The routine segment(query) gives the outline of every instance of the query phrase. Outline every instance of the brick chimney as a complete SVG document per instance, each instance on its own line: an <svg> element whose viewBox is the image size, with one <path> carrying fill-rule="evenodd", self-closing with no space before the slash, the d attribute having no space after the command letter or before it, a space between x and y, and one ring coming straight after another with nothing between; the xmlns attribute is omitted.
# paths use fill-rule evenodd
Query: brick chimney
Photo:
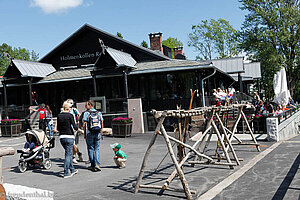
<svg viewBox="0 0 300 200"><path fill-rule="evenodd" d="M162 33L158 32L160 33L152 33L154 34L150 33L149 35L150 41L150 49L153 50L157 50L163 53L162 40Z"/></svg>
<svg viewBox="0 0 300 200"><path fill-rule="evenodd" d="M178 48L174 48L174 57L179 54L183 55L183 47L176 47Z"/></svg>

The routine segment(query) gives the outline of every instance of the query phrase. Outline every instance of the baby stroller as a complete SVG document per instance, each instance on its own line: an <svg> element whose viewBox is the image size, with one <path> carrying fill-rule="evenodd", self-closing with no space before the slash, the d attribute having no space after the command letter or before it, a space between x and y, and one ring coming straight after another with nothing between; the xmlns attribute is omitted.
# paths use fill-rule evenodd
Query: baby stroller
<svg viewBox="0 0 300 200"><path fill-rule="evenodd" d="M55 139L54 137L49 139L48 138L44 132L45 131L37 130L29 130L24 134L26 135L26 139L29 143L33 141L29 141L29 135L32 135L32 137L37 146L35 148L28 152L23 150L17 150L17 153L21 153L18 165L19 171L23 173L24 172L31 166L33 167L33 166L37 165L46 169L50 169L52 165L49 153L51 148L54 148L54 144Z"/></svg>

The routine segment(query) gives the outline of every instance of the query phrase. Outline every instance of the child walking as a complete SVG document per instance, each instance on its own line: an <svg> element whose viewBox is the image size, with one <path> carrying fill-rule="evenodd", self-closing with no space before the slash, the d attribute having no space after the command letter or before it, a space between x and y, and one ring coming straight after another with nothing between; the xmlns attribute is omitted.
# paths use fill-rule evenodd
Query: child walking
<svg viewBox="0 0 300 200"><path fill-rule="evenodd" d="M110 145L113 150L115 154L114 159L114 161L119 169L124 168L125 168L125 163L127 159L127 155L121 150L120 151L121 145L119 143L115 143Z"/></svg>

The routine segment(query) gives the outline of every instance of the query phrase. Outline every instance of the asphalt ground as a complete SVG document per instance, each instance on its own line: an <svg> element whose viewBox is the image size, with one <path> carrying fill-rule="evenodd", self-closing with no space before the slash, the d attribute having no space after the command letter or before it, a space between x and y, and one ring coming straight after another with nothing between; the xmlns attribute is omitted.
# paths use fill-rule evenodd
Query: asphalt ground
<svg viewBox="0 0 300 200"><path fill-rule="evenodd" d="M101 142L100 149L101 172L94 172L87 170L88 165L83 162L75 163L75 168L79 170L79 174L67 179L63 179L63 165L64 151L60 143L58 138L56 138L55 148L51 150L50 157L52 161L52 165L51 169L47 170L39 168L30 169L24 173L19 173L17 167L19 155L17 154L3 158L3 169L4 183L7 183L54 191L54 199L111 199L115 200L122 199L185 199L185 193L169 191L165 191L162 193L157 189L140 188L137 194L133 193L133 185L136 181L147 148L153 134L152 132L143 134L134 134L130 137L124 138L105 137ZM260 141L262 151L259 153L253 145L235 145L234 147L239 159L243 160L240 165L231 170L228 166L206 165L196 165L192 167L188 164L184 164L184 172L190 189L198 192L192 198L204 199L204 195L208 194L215 199L299 199L300 189L299 175L297 175L300 159L299 153L300 135L284 142L275 143ZM164 181L172 172L175 168L169 155L155 172L155 170L162 159L167 152L166 144L162 136L158 136L150 155L146 168L142 184L146 184L163 185ZM120 169L116 168L113 160L113 152L109 145L116 142L121 143L123 151L127 154L128 158L125 169ZM10 146L20 150L23 146L25 141L25 136L12 138L0 137L0 148ZM83 153L84 160L87 160L87 155L86 144L82 136L80 139L79 148ZM236 177L229 182L229 187L223 185L224 189L218 192L212 189L217 186L221 188L224 181L232 176ZM208 155L215 155L216 142L211 142L206 153ZM183 189L179 178L176 177L169 187ZM276 144L276 148L272 149L260 161L256 158L272 146ZM251 166L242 174L238 172L248 165Z"/></svg>

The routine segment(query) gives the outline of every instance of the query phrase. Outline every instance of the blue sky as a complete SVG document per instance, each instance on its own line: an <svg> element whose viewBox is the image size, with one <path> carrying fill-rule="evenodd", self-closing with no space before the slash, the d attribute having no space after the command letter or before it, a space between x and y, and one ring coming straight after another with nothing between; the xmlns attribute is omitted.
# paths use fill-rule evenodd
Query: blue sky
<svg viewBox="0 0 300 200"><path fill-rule="evenodd" d="M163 39L174 37L183 42L184 52L188 59L194 59L198 55L192 47L188 47L188 35L191 31L192 24L200 24L201 20L216 19L222 18L229 21L232 26L239 30L244 20L244 16L248 12L240 10L241 4L236 0L190 0L186 1L172 0L153 0L149 1L141 0L115 0L111 1L93 0L0 0L0 44L6 43L14 47L20 47L36 51L41 58L86 23L115 35L118 32L122 33L124 39L139 45L144 39L149 45L148 33L163 32Z"/></svg>

